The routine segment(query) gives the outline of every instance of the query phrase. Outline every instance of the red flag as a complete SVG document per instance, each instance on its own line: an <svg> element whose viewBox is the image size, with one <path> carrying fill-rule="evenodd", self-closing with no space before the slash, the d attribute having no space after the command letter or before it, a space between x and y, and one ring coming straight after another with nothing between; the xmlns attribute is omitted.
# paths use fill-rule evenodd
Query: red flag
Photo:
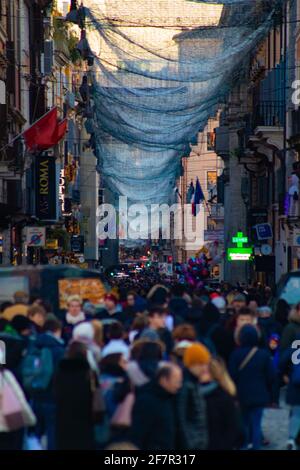
<svg viewBox="0 0 300 470"><path fill-rule="evenodd" d="M51 147L56 144L55 134L56 134L58 125L57 124L57 107L55 107L43 116L37 121L28 129L23 133L24 140L29 151L36 151L45 150Z"/></svg>
<svg viewBox="0 0 300 470"><path fill-rule="evenodd" d="M67 130L67 124L68 122L66 117L65 119L58 123L57 125L55 138L56 140L55 144L59 143L60 141L64 136Z"/></svg>

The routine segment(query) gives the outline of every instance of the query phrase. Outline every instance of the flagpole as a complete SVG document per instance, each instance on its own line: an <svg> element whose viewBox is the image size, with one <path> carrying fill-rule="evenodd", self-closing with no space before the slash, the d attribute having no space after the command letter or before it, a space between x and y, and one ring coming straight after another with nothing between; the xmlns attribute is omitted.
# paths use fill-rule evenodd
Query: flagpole
<svg viewBox="0 0 300 470"><path fill-rule="evenodd" d="M52 112L55 107L56 109L56 106L52 108L42 116L39 118L26 129L13 138L10 142L6 144L1 148L0 147L0 152L1 152L6 148L11 145L14 141L21 137L24 133L25 132L29 130L29 129L35 125L43 118L51 112Z"/></svg>

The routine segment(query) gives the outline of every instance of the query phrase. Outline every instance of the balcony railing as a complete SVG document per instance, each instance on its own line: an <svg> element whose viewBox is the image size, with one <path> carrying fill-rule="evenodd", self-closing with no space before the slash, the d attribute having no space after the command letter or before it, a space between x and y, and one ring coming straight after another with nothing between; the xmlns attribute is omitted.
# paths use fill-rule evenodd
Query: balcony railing
<svg viewBox="0 0 300 470"><path fill-rule="evenodd" d="M263 126L270 126L283 127L284 123L284 111L285 111L283 102L271 101L260 101L256 106L254 113L254 127Z"/></svg>
<svg viewBox="0 0 300 470"><path fill-rule="evenodd" d="M212 204L210 207L210 218L217 219L223 219L224 217L224 206L220 204Z"/></svg>

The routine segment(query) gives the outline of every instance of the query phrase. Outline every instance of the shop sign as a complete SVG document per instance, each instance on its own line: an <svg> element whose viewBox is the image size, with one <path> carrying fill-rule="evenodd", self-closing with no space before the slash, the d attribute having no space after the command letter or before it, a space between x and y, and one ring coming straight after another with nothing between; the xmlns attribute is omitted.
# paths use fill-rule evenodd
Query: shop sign
<svg viewBox="0 0 300 470"><path fill-rule="evenodd" d="M58 239L54 239L52 240L47 240L46 243L46 249L53 250L57 250L59 246L58 241Z"/></svg>
<svg viewBox="0 0 300 470"><path fill-rule="evenodd" d="M26 230L26 243L27 247L40 248L45 246L46 228L44 227L27 227Z"/></svg>
<svg viewBox="0 0 300 470"><path fill-rule="evenodd" d="M258 240L265 240L273 238L273 233L271 224L267 223L263 223L265 224L257 224L255 228L256 228L256 232L257 234Z"/></svg>
<svg viewBox="0 0 300 470"><path fill-rule="evenodd" d="M57 220L57 189L56 166L54 157L51 157L47 155L40 155L36 157L36 215L39 220Z"/></svg>
<svg viewBox="0 0 300 470"><path fill-rule="evenodd" d="M245 244L248 243L248 237L244 236L242 232L238 232L232 239L233 244L235 244L238 246L235 248L228 248L227 253L229 262L230 261L248 261L252 258L253 251L252 247L244 247Z"/></svg>

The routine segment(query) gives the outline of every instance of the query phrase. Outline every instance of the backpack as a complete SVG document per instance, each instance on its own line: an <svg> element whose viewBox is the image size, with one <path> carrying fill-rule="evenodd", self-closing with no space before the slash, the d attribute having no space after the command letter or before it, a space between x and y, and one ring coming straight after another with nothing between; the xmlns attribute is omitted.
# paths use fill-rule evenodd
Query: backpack
<svg viewBox="0 0 300 470"><path fill-rule="evenodd" d="M54 368L53 357L51 352L49 348L45 347L43 348L39 348L33 345L29 349L26 355L23 360L21 369L22 381L24 389L28 392L35 393L46 391L49 386L54 372Z"/></svg>

